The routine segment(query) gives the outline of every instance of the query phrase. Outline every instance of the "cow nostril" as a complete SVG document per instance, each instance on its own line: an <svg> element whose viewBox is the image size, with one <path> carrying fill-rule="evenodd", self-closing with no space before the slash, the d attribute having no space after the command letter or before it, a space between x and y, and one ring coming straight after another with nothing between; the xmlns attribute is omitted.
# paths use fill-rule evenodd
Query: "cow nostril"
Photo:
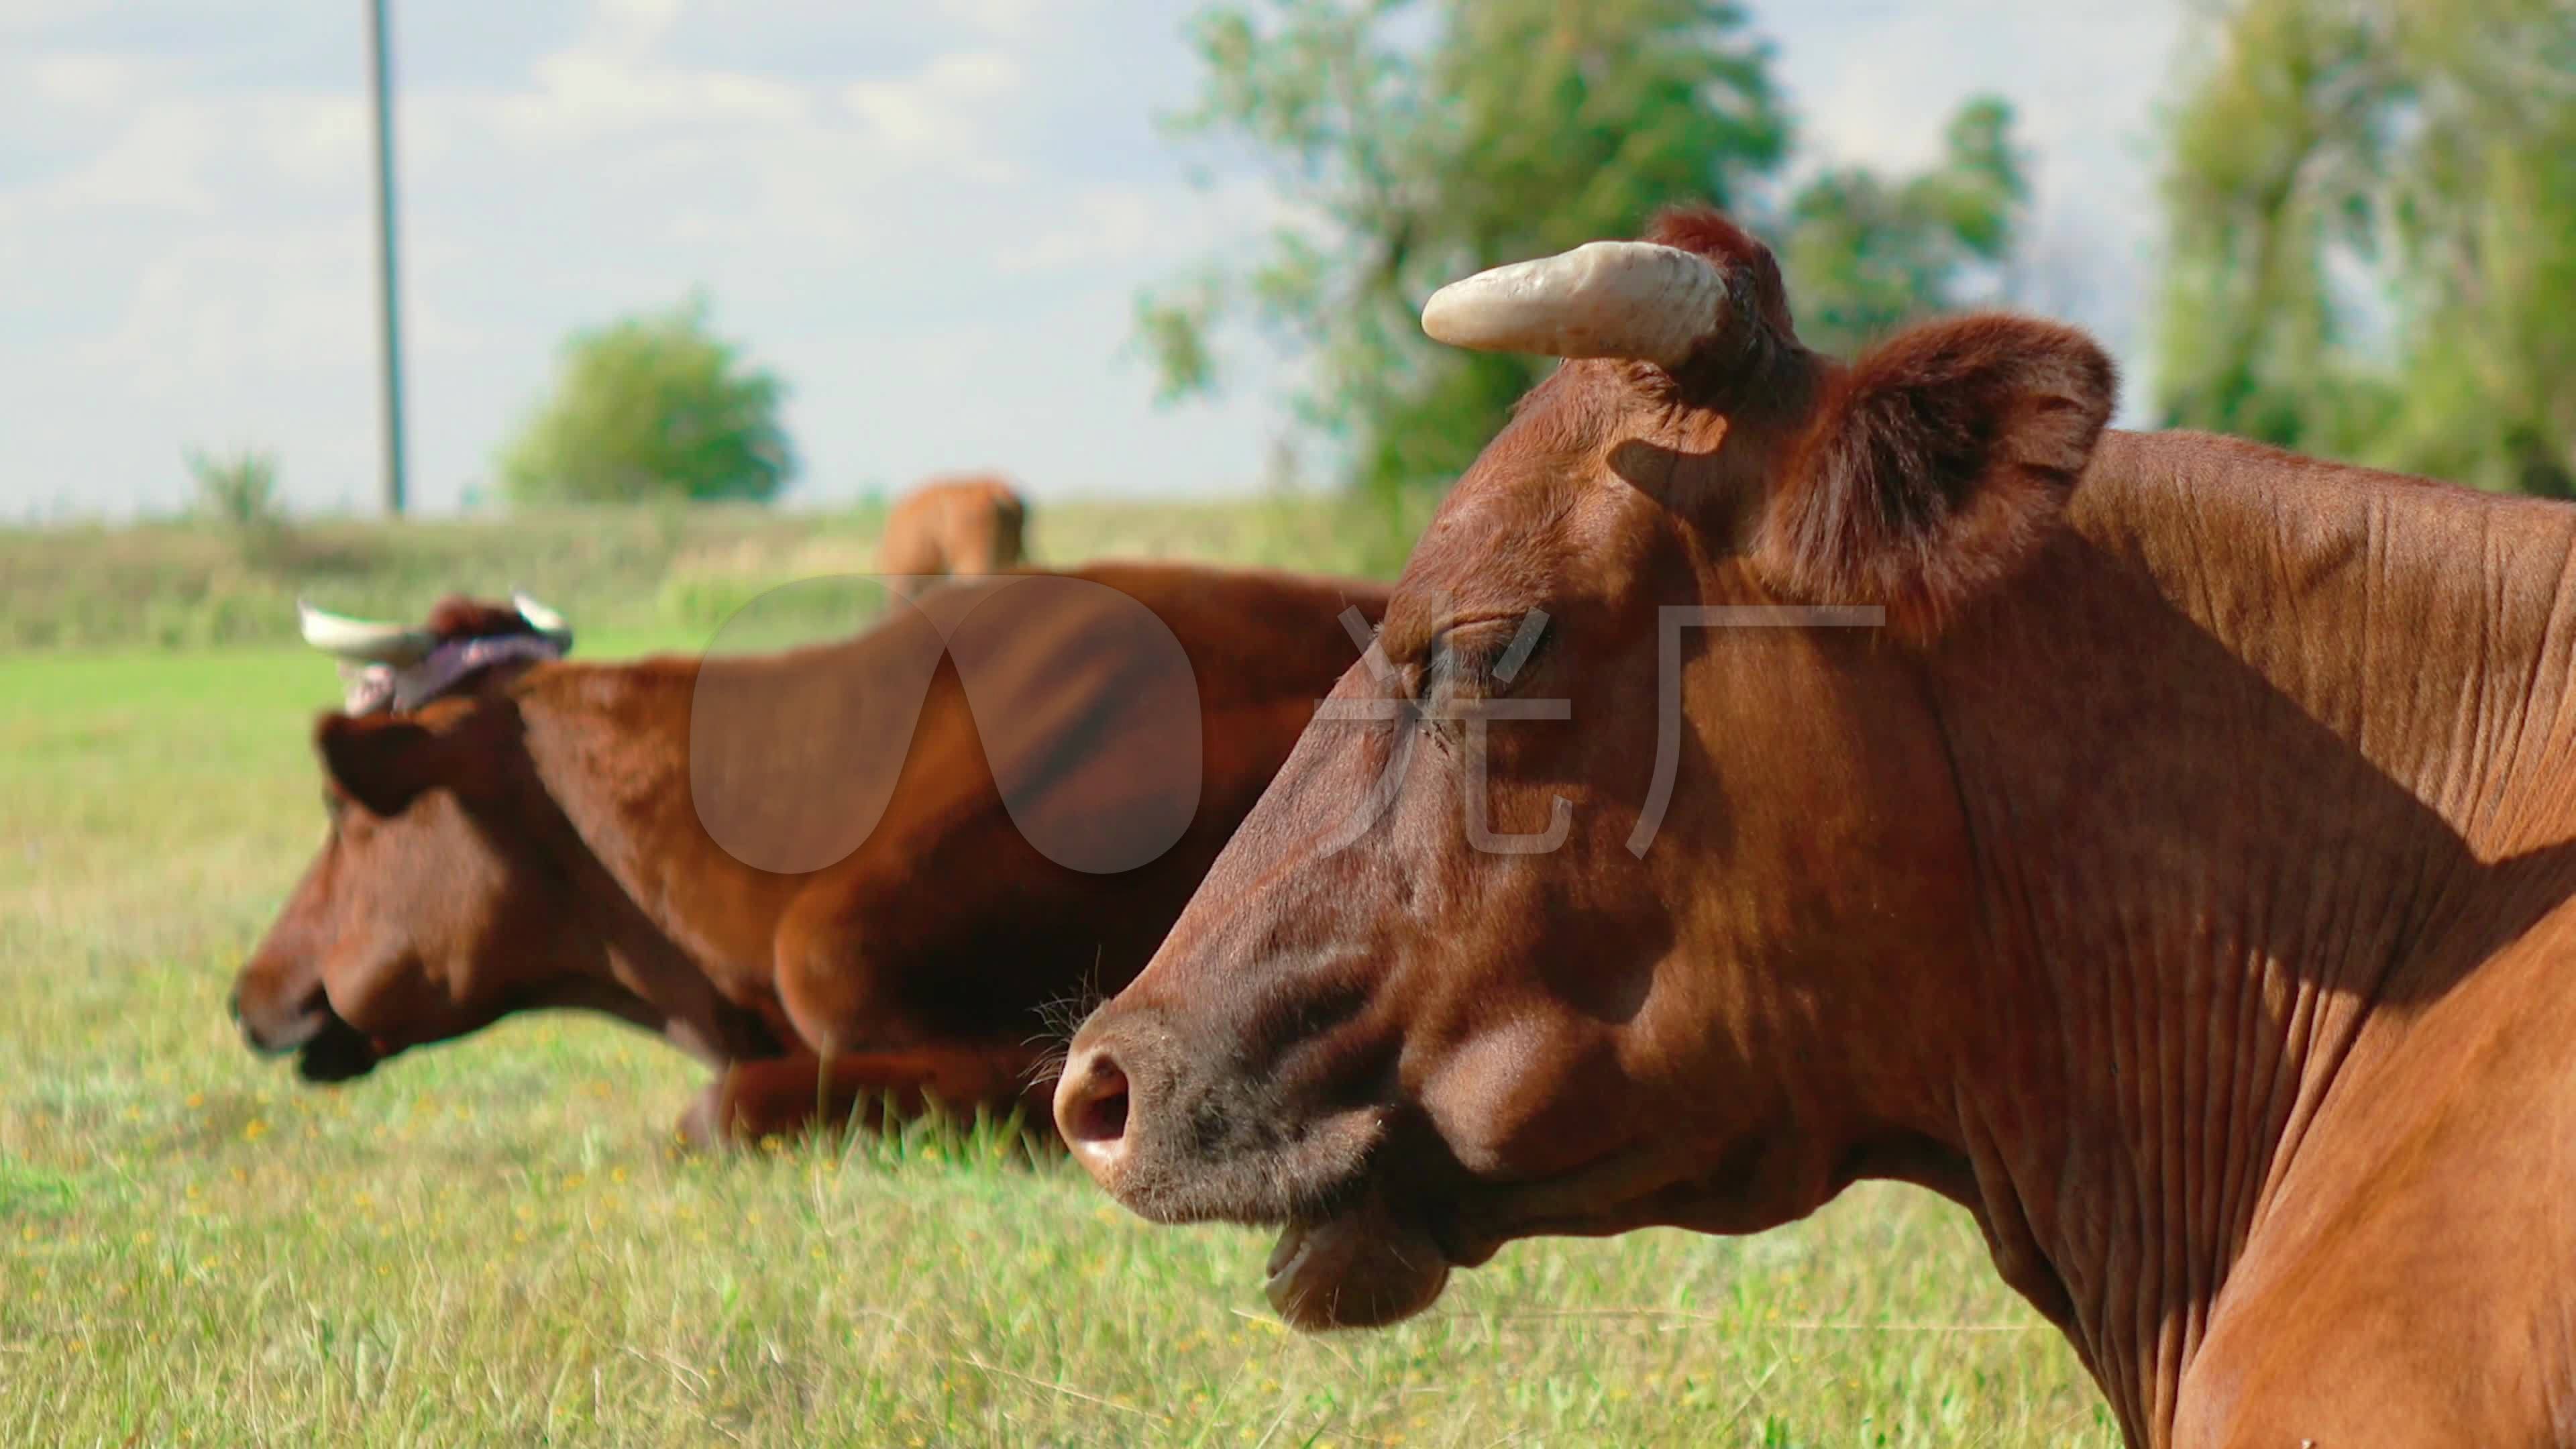
<svg viewBox="0 0 2576 1449"><path fill-rule="evenodd" d="M1106 1051L1095 1048L1077 1055L1069 1064L1056 1094L1055 1107L1056 1123L1069 1146L1097 1178L1115 1167L1124 1154L1130 1095L1128 1076Z"/></svg>
<svg viewBox="0 0 2576 1449"><path fill-rule="evenodd" d="M1121 1076L1117 1084L1086 1100L1077 1123L1077 1131L1086 1141L1109 1141L1123 1139L1127 1122L1128 1094ZM1118 1076L1113 1064L1106 1069L1111 1076Z"/></svg>

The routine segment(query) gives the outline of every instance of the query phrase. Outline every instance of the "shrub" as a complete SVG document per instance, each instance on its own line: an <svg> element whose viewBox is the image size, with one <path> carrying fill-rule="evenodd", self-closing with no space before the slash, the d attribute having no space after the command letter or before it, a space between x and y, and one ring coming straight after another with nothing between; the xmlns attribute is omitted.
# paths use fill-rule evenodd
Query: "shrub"
<svg viewBox="0 0 2576 1449"><path fill-rule="evenodd" d="M195 485L197 510L231 527L245 532L277 529L284 521L284 506L278 483L278 467L273 453L248 448L226 457L190 447L183 455Z"/></svg>
<svg viewBox="0 0 2576 1449"><path fill-rule="evenodd" d="M776 495L795 470L792 449L778 415L786 390L775 374L747 365L738 346L711 333L702 296L665 312L631 317L576 335L567 343L553 395L534 413L498 459L502 489L516 503L736 499L767 501Z"/></svg>
<svg viewBox="0 0 2576 1449"><path fill-rule="evenodd" d="M183 455L195 485L195 511L220 523L228 535L243 564L254 570L270 570L286 558L292 547L274 454L247 448L226 457L191 448Z"/></svg>

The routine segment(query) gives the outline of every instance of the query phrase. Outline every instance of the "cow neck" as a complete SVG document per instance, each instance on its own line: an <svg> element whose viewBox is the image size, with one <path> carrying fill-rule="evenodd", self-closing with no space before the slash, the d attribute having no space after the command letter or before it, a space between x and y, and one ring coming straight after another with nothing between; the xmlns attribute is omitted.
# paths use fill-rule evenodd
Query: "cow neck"
<svg viewBox="0 0 2576 1449"><path fill-rule="evenodd" d="M751 870L725 854L698 823L690 794L686 740L696 663L678 659L653 659L625 665L559 664L532 669L515 688L530 766L565 830L554 848L606 942L605 966L618 986L648 1003L666 1037L698 1058L718 1063L777 1055L788 1032L776 998L772 939L786 879Z"/></svg>
<svg viewBox="0 0 2576 1449"><path fill-rule="evenodd" d="M1982 1033L1961 1056L1958 1141L1974 1171L1971 1196L2005 1276L2067 1329L2137 1442L2161 1443L2214 1301L2304 1146L2332 1134L2339 1082L2364 1074L2422 1003L2440 995L2572 891L2568 657L2576 636L2576 599L2565 586L2576 511L2471 495L2217 441L2108 436L2071 509L2072 530L1931 654L1927 665L1977 864L1984 955Z"/></svg>

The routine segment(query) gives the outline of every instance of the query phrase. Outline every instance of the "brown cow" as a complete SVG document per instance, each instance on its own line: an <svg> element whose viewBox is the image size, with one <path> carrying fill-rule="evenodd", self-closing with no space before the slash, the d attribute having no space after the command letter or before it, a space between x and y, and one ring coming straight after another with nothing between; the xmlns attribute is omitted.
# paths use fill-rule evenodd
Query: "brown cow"
<svg viewBox="0 0 2576 1449"><path fill-rule="evenodd" d="M877 572L887 580L889 590L901 597L912 597L939 578L989 574L1019 565L1023 561L1027 510L1024 499L1006 479L991 474L929 479L894 504L877 549Z"/></svg>
<svg viewBox="0 0 2576 1449"><path fill-rule="evenodd" d="M1653 244L1602 243L1443 292L1424 325L1449 341L1577 356L1533 392L1448 498L1404 570L1377 646L1310 729L1143 974L1081 1030L1055 1104L1062 1130L1098 1181L1149 1218L1281 1224L1271 1297L1300 1325L1398 1319L1512 1238L1668 1226L1746 1234L1805 1215L1863 1176L1925 1185L1974 1213L2002 1276L2065 1331L2140 1445L2500 1445L2576 1441L2576 708L2576 512L2199 436L2105 434L2113 369L2093 341L2057 325L1994 315L1925 323L1843 367L1798 345L1770 255L1712 213L1662 220Z"/></svg>
<svg viewBox="0 0 2576 1449"><path fill-rule="evenodd" d="M353 713L324 716L316 733L332 826L327 842L238 979L234 1010L255 1049L297 1054L307 1079L344 1080L407 1048L463 1035L520 1009L583 1006L637 1023L712 1064L719 1075L683 1126L694 1138L759 1134L867 1095L918 1110L926 1090L957 1111L1043 1104L1041 1010L1123 982L1140 967L1355 649L1347 630L1381 613L1386 586L1174 565L1102 565L1067 575L1021 574L963 583L851 641L777 655L585 665L544 657L570 635L544 610L447 605L425 632L308 615L316 640L379 662L352 682ZM418 701L368 692L386 671L446 682Z"/></svg>

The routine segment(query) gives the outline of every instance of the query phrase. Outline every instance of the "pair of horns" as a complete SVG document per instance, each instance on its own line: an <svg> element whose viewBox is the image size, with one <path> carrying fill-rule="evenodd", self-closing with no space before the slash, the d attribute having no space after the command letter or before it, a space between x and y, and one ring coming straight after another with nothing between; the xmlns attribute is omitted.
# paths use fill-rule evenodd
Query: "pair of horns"
<svg viewBox="0 0 2576 1449"><path fill-rule="evenodd" d="M1433 340L1473 350L1526 353L1564 358L1623 358L1675 369L1727 327L1730 310L1727 279L1718 265L1699 253L1657 243L1600 240L1560 254L1490 269L1439 289L1424 306L1420 325Z"/></svg>
<svg viewBox="0 0 2576 1449"><path fill-rule="evenodd" d="M415 663L428 655L440 641L431 630L334 614L298 600L302 639L309 645L343 660L401 666ZM513 591L512 605L534 632L568 651L573 634L562 615L525 593Z"/></svg>

